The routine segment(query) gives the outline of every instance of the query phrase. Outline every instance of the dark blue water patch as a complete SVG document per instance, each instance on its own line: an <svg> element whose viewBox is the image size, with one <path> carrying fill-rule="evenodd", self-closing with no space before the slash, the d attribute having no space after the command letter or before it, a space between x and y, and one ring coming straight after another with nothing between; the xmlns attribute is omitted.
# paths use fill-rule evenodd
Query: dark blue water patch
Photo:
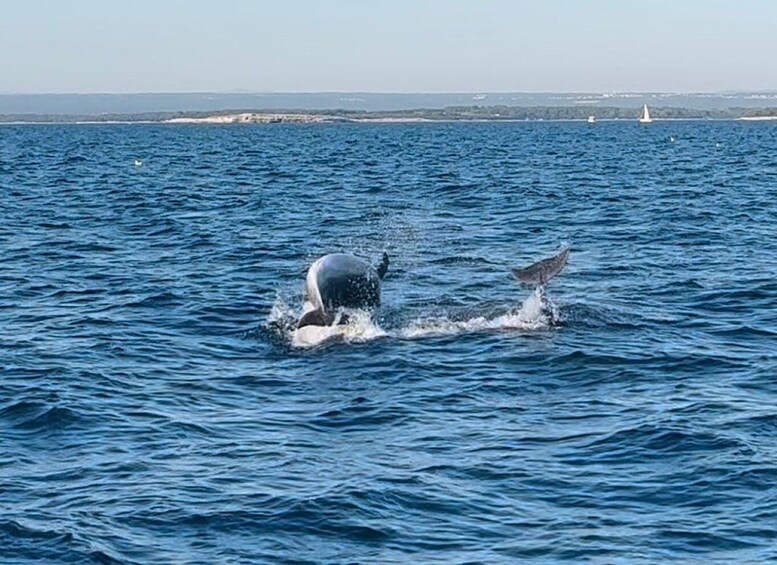
<svg viewBox="0 0 777 565"><path fill-rule="evenodd" d="M0 408L0 418L12 429L34 432L51 431L57 431L80 425L85 418L76 411L65 406L53 405L41 402L34 402L22 401Z"/></svg>
<svg viewBox="0 0 777 565"><path fill-rule="evenodd" d="M59 532L25 526L13 520L1 520L0 525L0 540L4 549L2 559L6 562L38 562L79 563L89 562L98 563L119 563L102 553L93 553L73 548L73 536L68 532Z"/></svg>
<svg viewBox="0 0 777 565"><path fill-rule="evenodd" d="M777 393L776 177L777 131L772 123L658 122L647 128L628 123L359 124L222 127L139 125L0 127L0 563L373 563L656 562L774 563ZM372 337L342 338L306 350L293 344L307 266L324 252L351 252L375 263L386 250L392 259ZM531 263L570 244L570 264L547 289L558 317L535 326L515 320L532 293L515 282L509 270Z"/></svg>

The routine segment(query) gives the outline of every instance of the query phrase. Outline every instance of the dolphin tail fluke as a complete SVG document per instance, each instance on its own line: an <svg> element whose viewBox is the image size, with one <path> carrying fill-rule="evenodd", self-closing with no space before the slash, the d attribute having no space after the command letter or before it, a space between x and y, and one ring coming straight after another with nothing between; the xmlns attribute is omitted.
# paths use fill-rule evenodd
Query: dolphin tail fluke
<svg viewBox="0 0 777 565"><path fill-rule="evenodd" d="M543 286L547 283L562 271L568 260L569 252L569 247L564 247L558 255L540 261L522 269L513 269L512 274L523 284L531 286Z"/></svg>
<svg viewBox="0 0 777 565"><path fill-rule="evenodd" d="M320 308L313 310L305 313L300 319L297 327L298 329L307 326L328 326L334 324L334 315L326 313Z"/></svg>
<svg viewBox="0 0 777 565"><path fill-rule="evenodd" d="M377 268L377 273L380 279L383 279L388 269L389 265L389 256L385 251L382 256L381 262Z"/></svg>

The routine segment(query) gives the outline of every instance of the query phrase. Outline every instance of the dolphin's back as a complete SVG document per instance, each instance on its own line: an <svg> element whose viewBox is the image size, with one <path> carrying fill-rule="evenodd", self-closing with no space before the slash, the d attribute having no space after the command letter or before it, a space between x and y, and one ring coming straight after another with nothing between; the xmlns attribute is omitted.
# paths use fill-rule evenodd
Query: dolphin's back
<svg viewBox="0 0 777 565"><path fill-rule="evenodd" d="M323 257L319 260L314 274L315 284L321 306L326 310L330 311L339 308L370 308L378 306L380 302L380 278L376 270L363 260L347 254L331 254Z"/></svg>

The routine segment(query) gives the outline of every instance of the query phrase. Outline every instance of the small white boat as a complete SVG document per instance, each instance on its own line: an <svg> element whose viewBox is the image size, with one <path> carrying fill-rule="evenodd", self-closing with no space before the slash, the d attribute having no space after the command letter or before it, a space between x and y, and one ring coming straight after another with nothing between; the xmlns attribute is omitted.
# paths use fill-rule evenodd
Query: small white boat
<svg viewBox="0 0 777 565"><path fill-rule="evenodd" d="M596 119L594 115L589 115L587 119L587 123L592 124L596 123Z"/></svg>
<svg viewBox="0 0 777 565"><path fill-rule="evenodd" d="M643 107L642 115L639 119L639 123L646 123L644 124L650 123L653 121L651 117L650 116L648 108L646 104Z"/></svg>

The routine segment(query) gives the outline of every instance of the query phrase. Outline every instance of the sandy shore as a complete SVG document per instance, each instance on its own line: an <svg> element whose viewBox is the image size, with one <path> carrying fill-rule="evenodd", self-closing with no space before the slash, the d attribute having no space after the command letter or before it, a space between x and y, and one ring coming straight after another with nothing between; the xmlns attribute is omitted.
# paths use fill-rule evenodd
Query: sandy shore
<svg viewBox="0 0 777 565"><path fill-rule="evenodd" d="M167 120L163 123L196 124L238 124L242 123L246 124L261 123L320 123L333 121L330 117L312 114L280 113L241 113L237 114L216 115L196 118L175 118Z"/></svg>
<svg viewBox="0 0 777 565"><path fill-rule="evenodd" d="M770 121L777 120L777 116L750 116L748 117L741 117L740 120L747 121Z"/></svg>

